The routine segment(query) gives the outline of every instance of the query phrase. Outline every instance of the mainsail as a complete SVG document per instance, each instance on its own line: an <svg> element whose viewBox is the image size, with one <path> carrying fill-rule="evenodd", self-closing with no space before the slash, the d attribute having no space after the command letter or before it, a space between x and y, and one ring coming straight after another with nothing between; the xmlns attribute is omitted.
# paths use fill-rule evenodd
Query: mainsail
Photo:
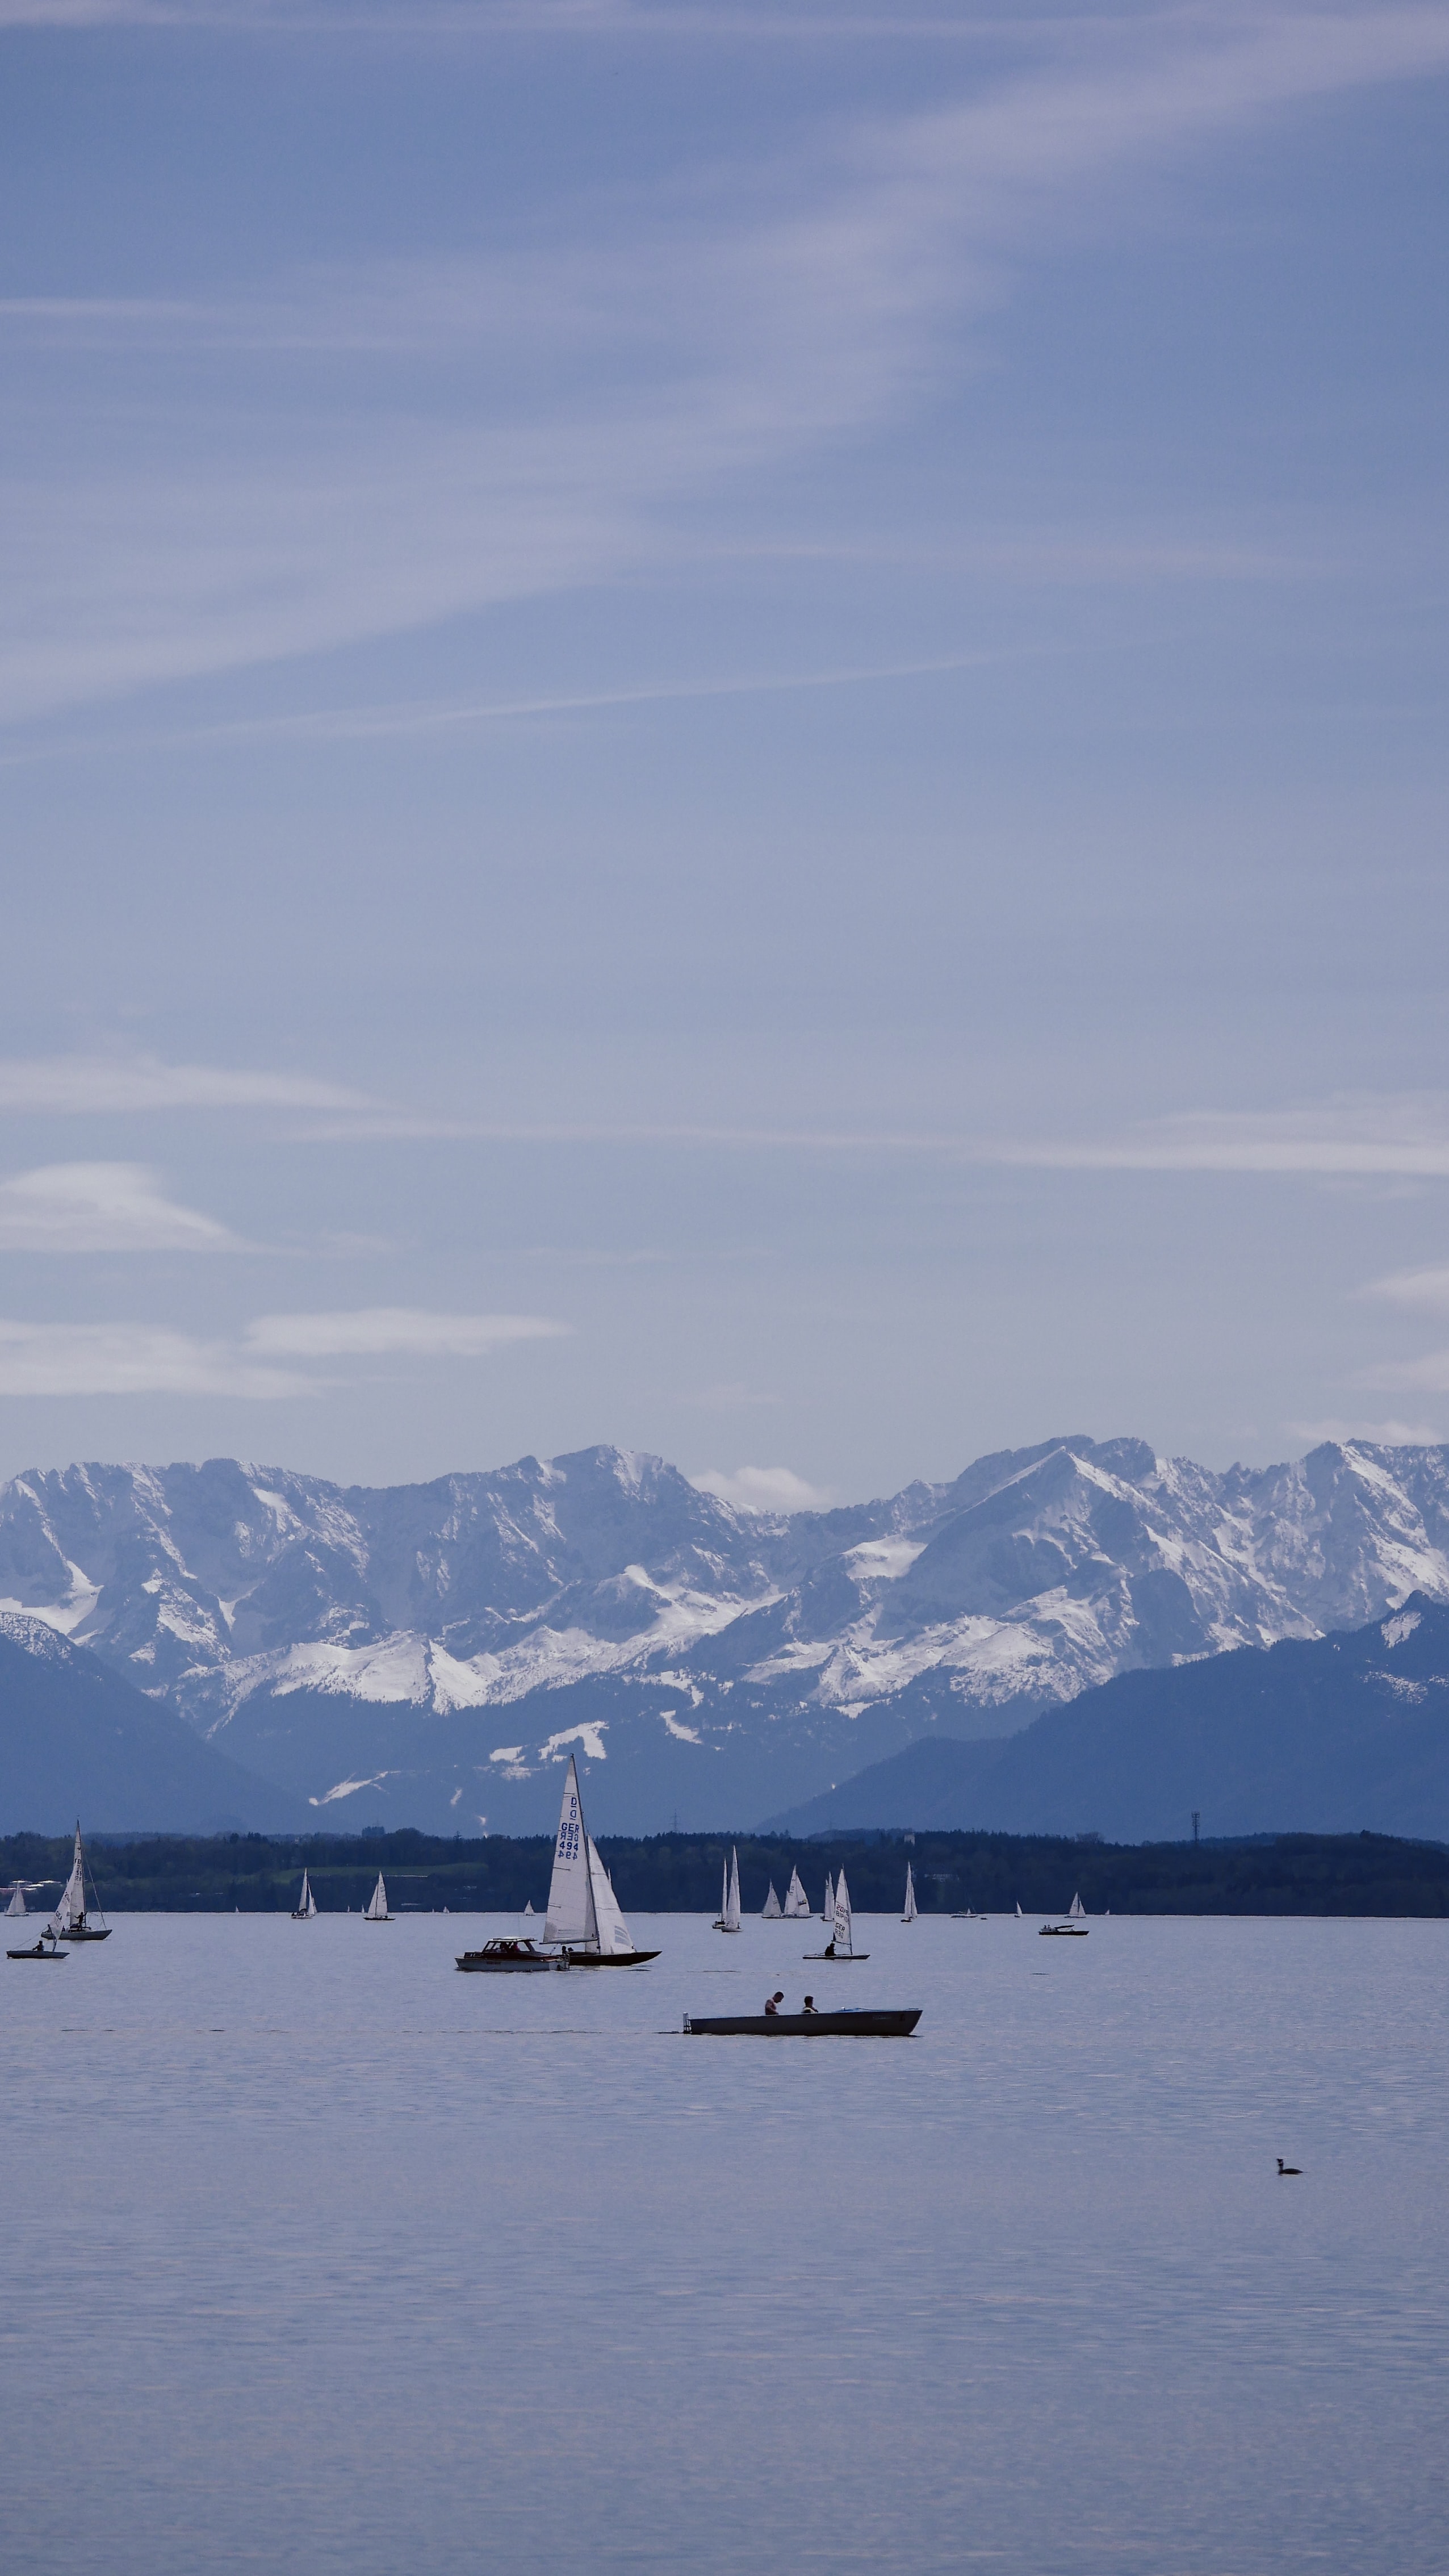
<svg viewBox="0 0 1449 2576"><path fill-rule="evenodd" d="M17 1882L13 1890L6 1912L9 1917L25 1916L27 1911L23 1886Z"/></svg>
<svg viewBox="0 0 1449 2576"><path fill-rule="evenodd" d="M725 1900L721 1928L729 1932L738 1932L741 1927L741 1913L737 1849L733 1849L730 1868L727 1874Z"/></svg>
<svg viewBox="0 0 1449 2576"><path fill-rule="evenodd" d="M297 1907L293 1911L293 1920L311 1919L316 1916L318 1910L311 1890L308 1870L304 1869L303 1879Z"/></svg>
<svg viewBox="0 0 1449 2576"><path fill-rule="evenodd" d="M390 1920L384 1877L380 1871L373 1894L365 1911L365 1919L374 1922Z"/></svg>
<svg viewBox="0 0 1449 2576"><path fill-rule="evenodd" d="M772 1920L782 1919L782 1908L772 1880L769 1884L767 1899L762 1912L763 1919Z"/></svg>
<svg viewBox="0 0 1449 2576"><path fill-rule="evenodd" d="M852 1956L852 1911L843 1867L836 1883L834 1902L832 1945L837 1957Z"/></svg>
<svg viewBox="0 0 1449 2576"><path fill-rule="evenodd" d="M807 1919L810 1914L809 1901L798 1873L798 1869L792 1868L790 1881L783 1909L784 1916L789 1919Z"/></svg>
<svg viewBox="0 0 1449 2576"><path fill-rule="evenodd" d="M1079 1893L1075 1893L1067 1920L1085 1920L1085 1910L1082 1905Z"/></svg>
<svg viewBox="0 0 1449 2576"><path fill-rule="evenodd" d="M827 1872L822 1910L822 1920L828 1925L833 1925L835 1900L831 1874Z"/></svg>
<svg viewBox="0 0 1449 2576"><path fill-rule="evenodd" d="M568 1944L598 1944L599 1930L586 1843L575 1757L570 1755L564 1790L544 1928L546 1941Z"/></svg>
<svg viewBox="0 0 1449 2576"><path fill-rule="evenodd" d="M908 1861L907 1878L902 1920L907 1924L917 1919L918 1911L913 1882L912 1864Z"/></svg>
<svg viewBox="0 0 1449 2576"><path fill-rule="evenodd" d="M63 1936L85 1925L84 1863L80 1830L77 1826L72 1870L56 1909L49 1928L53 1935Z"/></svg>

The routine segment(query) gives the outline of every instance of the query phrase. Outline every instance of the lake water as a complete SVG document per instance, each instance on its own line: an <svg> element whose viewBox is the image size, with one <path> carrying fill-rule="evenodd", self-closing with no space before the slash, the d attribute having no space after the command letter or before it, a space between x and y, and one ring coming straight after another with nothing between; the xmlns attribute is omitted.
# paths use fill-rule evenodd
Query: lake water
<svg viewBox="0 0 1449 2576"><path fill-rule="evenodd" d="M0 2267L0 2488L7 2559L139 2576L287 2567L374 2576L445 2564L460 2571L961 2569L1243 2576L1307 2569L1439 2576L1449 2562L1444 2435L1449 2282L1449 1924L1112 1920L1044 1949L1032 1923L857 1920L868 1966L805 1966L821 1928L751 1923L729 1940L694 1918L634 1918L635 1938L664 1952L649 1970L513 1980L457 1976L452 1953L513 1922L417 1915L396 1921L138 1915L57 1969L4 1969ZM678 2035L684 2010L758 2010L774 1985L823 1999L924 2005L912 2042L731 2042Z"/></svg>

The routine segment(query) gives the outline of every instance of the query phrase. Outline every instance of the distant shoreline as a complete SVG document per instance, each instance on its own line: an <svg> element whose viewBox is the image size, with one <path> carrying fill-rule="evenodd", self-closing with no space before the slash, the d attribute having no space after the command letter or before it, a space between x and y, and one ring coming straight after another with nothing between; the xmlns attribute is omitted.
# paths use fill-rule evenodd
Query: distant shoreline
<svg viewBox="0 0 1449 2576"><path fill-rule="evenodd" d="M922 1915L1060 1913L1078 1891L1089 1914L1436 1919L1449 1917L1449 1846L1368 1833L1329 1836L1286 1833L1235 1840L1119 1845L1088 1837L923 1832L840 1834L803 1841L780 1836L712 1833L598 1838L623 1907L643 1913L704 1913L717 1907L722 1861L737 1848L745 1913L760 1915L771 1882L781 1897L795 1866L818 1912L826 1875L845 1863L857 1912L899 1913L909 1858ZM393 1911L520 1912L529 1900L541 1914L548 1892L552 1837L451 1839L405 1829L357 1835L87 1835L101 1906L120 1911L289 1913L305 1865L322 1911L361 1911L382 1868ZM70 1838L21 1833L0 1838L0 1883L62 1881L70 1862ZM54 1901L47 1884L30 1899L33 1912Z"/></svg>

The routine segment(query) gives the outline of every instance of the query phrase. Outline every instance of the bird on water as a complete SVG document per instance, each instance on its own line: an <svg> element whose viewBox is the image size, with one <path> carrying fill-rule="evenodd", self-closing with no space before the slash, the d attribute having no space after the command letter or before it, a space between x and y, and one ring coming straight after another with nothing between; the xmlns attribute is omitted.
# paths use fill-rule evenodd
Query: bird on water
<svg viewBox="0 0 1449 2576"><path fill-rule="evenodd" d="M1286 2164L1280 2156L1277 2160L1277 2170L1280 2177L1301 2177L1302 2169Z"/></svg>

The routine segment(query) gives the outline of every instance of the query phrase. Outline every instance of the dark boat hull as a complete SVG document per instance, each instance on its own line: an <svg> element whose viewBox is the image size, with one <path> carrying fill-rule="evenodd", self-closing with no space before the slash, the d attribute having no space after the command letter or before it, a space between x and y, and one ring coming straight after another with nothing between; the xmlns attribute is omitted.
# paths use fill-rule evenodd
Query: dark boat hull
<svg viewBox="0 0 1449 2576"><path fill-rule="evenodd" d="M7 1951L7 1957L12 1960L22 1961L65 1959L67 1953L54 1949L47 1951L37 1947Z"/></svg>
<svg viewBox="0 0 1449 2576"><path fill-rule="evenodd" d="M829 1950L818 1953L801 1955L807 1962L836 1965L865 1963L871 1954L861 1953L839 1954Z"/></svg>
<svg viewBox="0 0 1449 2576"><path fill-rule="evenodd" d="M619 1954L604 1954L571 1949L567 1954L571 1966L583 1968L633 1967L650 1962L660 1955L659 1951L637 1951Z"/></svg>
<svg viewBox="0 0 1449 2576"><path fill-rule="evenodd" d="M59 1936L62 1940L72 1943L93 1942L104 1941L110 1937L111 1926L103 1929L79 1928L64 1932Z"/></svg>
<svg viewBox="0 0 1449 2576"><path fill-rule="evenodd" d="M839 2036L882 2037L907 2037L914 2032L923 2008L909 2008L744 2016L685 2016L684 2032L692 2035L798 2037Z"/></svg>
<svg viewBox="0 0 1449 2576"><path fill-rule="evenodd" d="M1065 1923L1056 1925L1044 1925L1040 1927L1039 1937L1088 1937L1088 1927Z"/></svg>
<svg viewBox="0 0 1449 2576"><path fill-rule="evenodd" d="M474 1952L456 1956L456 1966L461 1971L473 1973L526 1974L557 1972L567 1969L569 1963L566 1957L500 1958Z"/></svg>

